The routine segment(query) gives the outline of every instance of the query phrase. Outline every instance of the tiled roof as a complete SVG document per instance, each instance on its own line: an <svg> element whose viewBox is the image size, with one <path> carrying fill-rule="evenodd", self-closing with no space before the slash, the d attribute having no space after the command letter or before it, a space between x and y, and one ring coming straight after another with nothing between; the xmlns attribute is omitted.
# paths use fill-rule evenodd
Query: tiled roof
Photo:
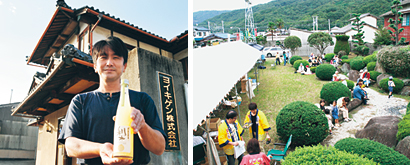
<svg viewBox="0 0 410 165"><path fill-rule="evenodd" d="M194 29L198 31L209 31L209 29L202 27L193 26L193 30Z"/></svg>
<svg viewBox="0 0 410 165"><path fill-rule="evenodd" d="M378 18L378 17L369 13L364 13L366 14L361 14L359 17L360 19L366 16L371 16L376 18L377 20ZM354 18L349 19L349 21L351 21L355 20L355 16Z"/></svg>

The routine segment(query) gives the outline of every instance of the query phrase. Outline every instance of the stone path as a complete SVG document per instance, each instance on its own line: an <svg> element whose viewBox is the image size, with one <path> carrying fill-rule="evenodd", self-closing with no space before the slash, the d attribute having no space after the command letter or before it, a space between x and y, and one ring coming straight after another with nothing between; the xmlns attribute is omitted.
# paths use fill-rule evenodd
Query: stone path
<svg viewBox="0 0 410 165"><path fill-rule="evenodd" d="M350 137L355 137L355 133L359 130L363 129L369 120L374 117L379 116L386 116L390 115L401 116L406 113L406 107L408 103L406 100L399 98L393 97L389 99L387 95L382 95L376 91L369 88L365 88L368 94L369 99L368 102L369 105L362 105L358 107L354 110L348 113L353 120L349 122L341 122L341 126L337 129L332 130L333 134L328 136L321 144L324 145L330 145L334 146L336 142L342 139Z"/></svg>

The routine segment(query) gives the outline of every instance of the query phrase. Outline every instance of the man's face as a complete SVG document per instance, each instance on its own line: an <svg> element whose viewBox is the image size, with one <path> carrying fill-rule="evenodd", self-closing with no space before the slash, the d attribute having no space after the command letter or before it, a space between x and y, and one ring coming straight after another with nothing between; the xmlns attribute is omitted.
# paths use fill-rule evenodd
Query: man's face
<svg viewBox="0 0 410 165"><path fill-rule="evenodd" d="M123 72L125 71L127 64L123 64L124 60L124 58L117 55L116 56L114 52L109 46L105 46L104 49L105 51L97 57L96 63L94 64L94 68L95 72L99 74L100 79L106 82L120 81L119 80Z"/></svg>
<svg viewBox="0 0 410 165"><path fill-rule="evenodd" d="M360 85L358 86L360 86L364 85L363 84L362 80L361 82L360 80L358 84Z"/></svg>
<svg viewBox="0 0 410 165"><path fill-rule="evenodd" d="M237 118L238 117L233 117L235 118L227 119L227 122L230 124L236 123L235 122Z"/></svg>
<svg viewBox="0 0 410 165"><path fill-rule="evenodd" d="M256 111L257 111L255 108L254 110L250 110L253 116L256 115Z"/></svg>

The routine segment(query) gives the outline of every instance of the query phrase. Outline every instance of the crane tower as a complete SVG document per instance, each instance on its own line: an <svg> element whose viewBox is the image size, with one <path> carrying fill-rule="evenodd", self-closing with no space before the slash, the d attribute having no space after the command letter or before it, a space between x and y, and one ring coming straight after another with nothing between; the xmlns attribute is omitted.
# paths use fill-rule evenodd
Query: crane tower
<svg viewBox="0 0 410 165"><path fill-rule="evenodd" d="M245 0L246 4L245 15L245 22L244 37L245 43L256 43L256 34L254 24L253 13L250 0Z"/></svg>

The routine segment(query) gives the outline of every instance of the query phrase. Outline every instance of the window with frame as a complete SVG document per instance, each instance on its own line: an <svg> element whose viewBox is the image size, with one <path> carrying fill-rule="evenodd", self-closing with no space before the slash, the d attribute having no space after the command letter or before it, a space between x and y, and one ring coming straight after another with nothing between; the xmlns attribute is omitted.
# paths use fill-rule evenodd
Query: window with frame
<svg viewBox="0 0 410 165"><path fill-rule="evenodd" d="M410 15L408 14L403 14L403 17L402 26L409 26L410 19L409 21L410 18Z"/></svg>

